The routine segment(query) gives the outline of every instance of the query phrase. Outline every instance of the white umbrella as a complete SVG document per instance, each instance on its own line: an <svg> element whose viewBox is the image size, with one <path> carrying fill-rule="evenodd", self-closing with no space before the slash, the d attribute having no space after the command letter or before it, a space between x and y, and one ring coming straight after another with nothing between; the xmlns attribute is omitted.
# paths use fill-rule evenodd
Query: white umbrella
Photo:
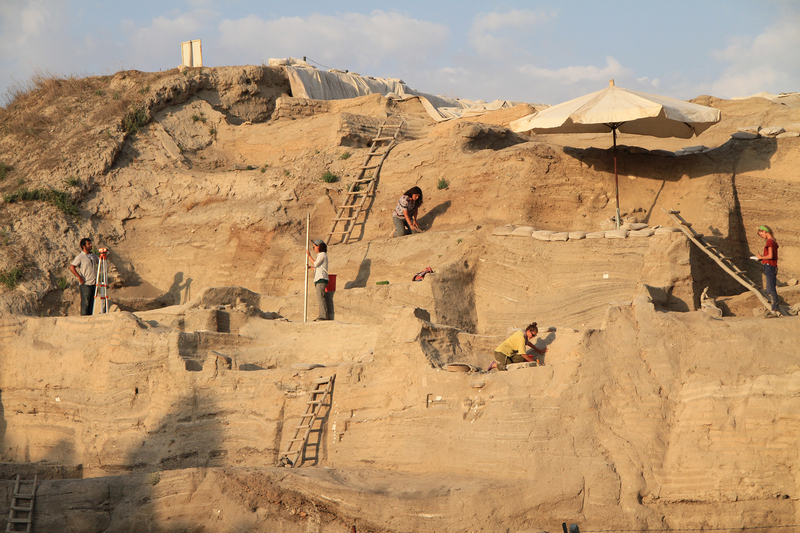
<svg viewBox="0 0 800 533"><path fill-rule="evenodd" d="M614 80L610 80L609 87L563 103L511 122L510 127L514 132L555 133L597 133L612 132L616 195L616 223L618 229L620 224L619 194L616 153L616 132L663 137L689 138L702 132L721 119L720 110L672 98L619 88L614 85Z"/></svg>

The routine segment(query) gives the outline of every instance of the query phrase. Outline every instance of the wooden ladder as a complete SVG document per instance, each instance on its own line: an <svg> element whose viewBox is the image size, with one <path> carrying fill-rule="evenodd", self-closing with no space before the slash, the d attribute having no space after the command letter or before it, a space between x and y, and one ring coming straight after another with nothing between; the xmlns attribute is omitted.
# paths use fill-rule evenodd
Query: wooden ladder
<svg viewBox="0 0 800 533"><path fill-rule="evenodd" d="M28 533L32 531L32 523L35 493L38 483L38 476L35 475L34 480L21 480L18 474L13 492L6 532L26 531ZM30 493L23 493L22 488L27 486L31 487ZM26 529L16 529L20 525L24 525Z"/></svg>
<svg viewBox="0 0 800 533"><path fill-rule="evenodd" d="M375 188L382 165L391 150L397 143L397 137L404 123L403 119L397 124L388 124L384 121L380 124L377 134L372 140L370 150L359 169L357 176L349 185L345 200L343 205L339 205L330 230L327 235L326 244L329 244L334 235L341 235L340 243L348 244L354 228L368 198L374 197ZM343 230L337 231L336 229L339 222L344 222ZM367 176L366 171L374 171Z"/></svg>
<svg viewBox="0 0 800 533"><path fill-rule="evenodd" d="M293 428L295 429L294 437L287 442L285 451L280 453L278 461L278 466L296 467L300 462L313 426L317 419L320 409L327 401L331 393L335 378L335 374L328 377L318 379L314 381L314 387L309 394L309 401L306 402L306 412L301 416L299 424ZM290 456L295 456L293 461Z"/></svg>
<svg viewBox="0 0 800 533"><path fill-rule="evenodd" d="M668 210L661 208L665 213L670 216L672 220L676 222L678 226L689 239L710 257L726 272L747 289L754 293L761 302L768 309L772 308L770 302L765 296L745 274L742 270L737 267L731 262L730 258L723 255L719 252L716 246L705 241L704 236L693 229L692 224L680 216L680 211L672 209Z"/></svg>

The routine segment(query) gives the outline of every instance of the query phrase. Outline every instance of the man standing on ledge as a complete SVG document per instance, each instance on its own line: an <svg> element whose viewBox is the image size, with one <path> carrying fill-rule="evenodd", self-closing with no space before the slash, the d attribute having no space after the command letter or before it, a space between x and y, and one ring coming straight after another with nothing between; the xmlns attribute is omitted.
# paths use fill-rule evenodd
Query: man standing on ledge
<svg viewBox="0 0 800 533"><path fill-rule="evenodd" d="M99 260L98 256L92 253L92 243L91 239L85 238L80 241L81 253L77 255L70 265L70 270L78 279L80 283L80 291L81 299L80 312L81 316L89 316L93 314L93 310L95 286L97 274L97 268Z"/></svg>

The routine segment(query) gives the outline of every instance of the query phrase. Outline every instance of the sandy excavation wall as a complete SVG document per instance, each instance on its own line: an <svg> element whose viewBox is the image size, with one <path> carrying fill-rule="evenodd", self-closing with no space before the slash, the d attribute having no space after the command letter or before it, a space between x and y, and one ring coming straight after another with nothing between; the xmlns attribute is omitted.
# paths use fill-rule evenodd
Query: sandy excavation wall
<svg viewBox="0 0 800 533"><path fill-rule="evenodd" d="M551 145L511 133L501 125L515 118L510 109L474 119L433 124L418 101L391 102L377 95L323 104L291 98L279 70L259 67L233 67L165 74L152 80L141 73L121 73L106 81L112 90L141 99L153 120L136 135L124 135L119 124L110 122L105 167L80 158L80 146L73 147L69 164L47 175L20 161L13 172L31 179L31 187L48 177L58 180L74 171L81 181L77 195L84 218L74 222L52 206L33 203L3 205L11 237L2 268L27 265L18 290L0 294L2 312L60 314L74 312L77 290L59 288L59 279L72 280L65 266L81 236L91 234L111 248L113 261L126 288L115 293L127 310L188 302L203 287L237 284L271 297L285 298L298 291L297 259L301 261L305 214L311 214L313 235L324 234L380 120L405 120L401 141L387 160L365 224L356 231L356 242L384 241L393 228L389 216L398 196L411 185L420 185L427 195L420 219L423 228L437 233L510 224L560 231L594 230L613 213L613 169L609 151L586 147L582 136L574 136L575 148ZM798 276L794 202L765 213L770 197L791 198L798 193L793 175L798 139L765 137L749 141L724 140L719 129L740 127L752 115L740 110L750 105L711 100L733 118L709 130L710 151L676 157L639 148L621 148L619 156L622 211L652 226L670 223L660 208L677 208L754 278L758 278L758 266L747 259L761 245L751 227L772 219L782 241L781 283ZM694 305L704 286L716 295L737 293L742 289L717 271L703 256L692 252ZM453 264L463 259L428 253L421 261L408 264L397 279L407 280L419 267ZM342 286L393 279L394 269L378 270L344 279ZM792 109L767 102L763 120L792 121ZM408 239L406 253L413 257L428 244ZM324 171L341 177L335 184L320 181ZM641 138L642 147L660 140Z"/></svg>
<svg viewBox="0 0 800 533"><path fill-rule="evenodd" d="M543 331L538 342L548 347L544 366L485 375L443 371L447 362L487 363L491 347L504 336L478 336L427 322L425 312L399 307L387 313L381 325L295 324L251 316L236 333L184 332L168 326L164 312L119 313L89 321L69 318L4 318L0 376L3 460L83 465L83 477L125 475L83 482L79 500L87 511L73 514L75 481L49 481L41 485L41 524L65 518L119 530L147 520L198 525L224 509L226 520L263 526L271 521L325 522L331 529L353 520L394 531L458 530L472 527L546 530L566 519L591 530L611 521L621 527L687 527L700 521L712 528L729 524L760 525L768 514L771 524L795 523L797 475L796 425L798 370L794 354L783 342L795 335L796 319L771 322L767 331L760 320L716 321L701 312L663 313L643 295L630 304L609 307L604 329ZM327 469L302 468L276 477L271 467L293 421L302 411L313 378L336 373L336 385L317 445L309 449L307 461ZM291 368L297 361L325 365L307 372ZM305 520L280 515L291 506L306 513ZM187 497L186 485L195 486L196 499ZM267 468L257 482L248 476Z"/></svg>
<svg viewBox="0 0 800 533"><path fill-rule="evenodd" d="M583 530L755 526L797 523L797 318L751 319L755 302L678 234L611 240L540 241L530 237L493 235L493 228L508 225L563 232L598 230L614 211L613 167L605 139L523 137L505 128L514 111L434 125L417 101L392 102L375 95L338 103L302 102L290 97L280 72L256 66L156 74L130 72L92 81L82 94L41 93L32 112L0 116L12 133L0 138L1 155L15 170L0 186L5 194L21 176L32 186L59 186L74 173L80 217L72 218L44 202L2 203L0 270L25 267L17 289L0 288L0 461L4 478L19 467L55 478L41 484L37 523L43 528L100 531L196 530L340 531L356 523L359 531L554 531L563 522L579 522ZM733 116L696 141L714 149L680 156L645 150L662 146L643 137L640 148L619 149L621 210L649 227L672 224L660 208L675 208L756 280L759 270L747 257L762 247L752 228L769 222L781 243L780 284L798 276L798 137L729 140L731 132L753 119L751 104L708 100ZM334 323L301 323L305 218L310 213L312 238L322 237L381 120L406 120L400 143L386 161L370 211L351 244L330 246L331 272L338 274ZM76 317L77 290L57 288L84 235L109 248L121 285L111 291L122 312L90 319ZM273 468L315 378L336 373L334 396L304 469ZM490 374L447 372L448 362L484 369L499 341L532 319L543 325L538 345L548 347L543 366ZM425 233L392 240L390 214L400 194L414 184L426 192L420 221ZM9 123L70 107L98 126L80 129L74 120L53 121L51 134L26 137ZM145 103L150 121L135 134L126 133L112 93L119 90L125 103ZM716 320L694 310L705 286L737 316ZM789 106L759 105L757 117L799 123ZM0 516L6 515L11 482L0 483ZM410 276L428 266L437 272L414 284ZM322 182L324 171L340 176L339 182ZM779 288L787 301L800 293Z"/></svg>

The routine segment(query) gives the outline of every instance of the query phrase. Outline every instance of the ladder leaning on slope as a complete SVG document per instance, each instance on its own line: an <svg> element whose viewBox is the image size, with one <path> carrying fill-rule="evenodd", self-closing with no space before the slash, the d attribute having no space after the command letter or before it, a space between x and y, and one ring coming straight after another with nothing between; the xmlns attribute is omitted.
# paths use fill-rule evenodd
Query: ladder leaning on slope
<svg viewBox="0 0 800 533"><path fill-rule="evenodd" d="M365 157L356 178L350 184L346 193L344 204L338 206L337 213L333 219L331 228L327 235L326 244L330 244L333 235L342 235L340 243L348 244L353 230L368 198L374 196L375 188L382 165L391 150L397 143L397 137L404 123L403 119L397 124L388 124L384 121L380 124L377 134L372 140L369 153ZM344 229L340 231L335 231L339 222L344 222ZM375 170L367 176L366 171Z"/></svg>
<svg viewBox="0 0 800 533"><path fill-rule="evenodd" d="M662 210L672 218L687 237L710 257L727 273L747 289L754 293L764 306L769 310L771 306L768 300L765 296L745 274L742 270L737 267L731 262L730 258L719 253L716 246L705 241L704 236L693 229L692 224L680 216L680 211L672 209L668 210L662 208Z"/></svg>
<svg viewBox="0 0 800 533"><path fill-rule="evenodd" d="M286 449L280 453L277 466L281 466L294 467L298 465L302 457L314 424L316 421L322 406L327 402L332 390L335 378L335 373L330 376L318 379L314 381L314 387L309 394L306 411L300 418L300 423L292 429L295 429L294 436L287 442ZM289 457L294 456L293 460Z"/></svg>
<svg viewBox="0 0 800 533"><path fill-rule="evenodd" d="M12 500L7 525L6 532L15 532L20 531L31 532L35 494L38 483L38 476L35 476L33 480L21 480L18 474L12 495ZM22 492L23 486L32 487L30 492ZM17 529L18 526L22 526L26 529Z"/></svg>

